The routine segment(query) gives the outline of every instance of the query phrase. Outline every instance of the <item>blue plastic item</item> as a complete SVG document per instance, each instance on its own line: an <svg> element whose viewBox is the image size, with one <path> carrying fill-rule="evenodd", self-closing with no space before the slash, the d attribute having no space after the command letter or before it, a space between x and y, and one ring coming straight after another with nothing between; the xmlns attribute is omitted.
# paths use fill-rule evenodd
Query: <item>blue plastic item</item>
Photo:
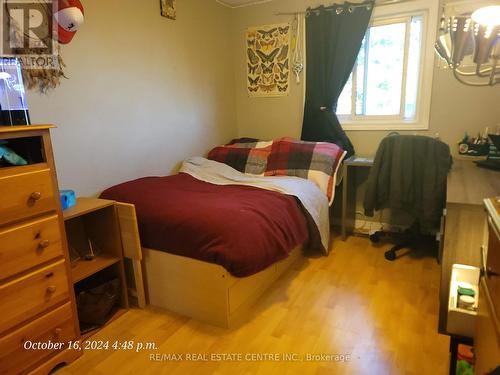
<svg viewBox="0 0 500 375"><path fill-rule="evenodd" d="M15 153L14 151L0 143L0 159L2 158L4 159L9 163L13 165L19 166L28 165L27 161Z"/></svg>
<svg viewBox="0 0 500 375"><path fill-rule="evenodd" d="M60 193L61 202L62 210L63 210L67 209L76 205L76 195L74 191L72 190L61 190Z"/></svg>

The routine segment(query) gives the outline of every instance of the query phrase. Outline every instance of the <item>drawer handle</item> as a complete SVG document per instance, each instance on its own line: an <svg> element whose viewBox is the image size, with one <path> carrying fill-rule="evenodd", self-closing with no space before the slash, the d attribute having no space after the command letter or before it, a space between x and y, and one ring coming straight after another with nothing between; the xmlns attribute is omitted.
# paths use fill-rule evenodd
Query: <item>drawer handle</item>
<svg viewBox="0 0 500 375"><path fill-rule="evenodd" d="M31 200L36 201L40 200L42 196L43 195L39 192L33 192L32 194L31 192L30 198Z"/></svg>
<svg viewBox="0 0 500 375"><path fill-rule="evenodd" d="M40 241L40 242L38 246L38 248L43 250L43 249L47 248L50 244L50 241L48 240L44 240Z"/></svg>
<svg viewBox="0 0 500 375"><path fill-rule="evenodd" d="M51 294L55 293L56 291L56 286L50 286L47 288L47 292Z"/></svg>
<svg viewBox="0 0 500 375"><path fill-rule="evenodd" d="M488 278L500 276L500 273L495 272L491 267L489 267L483 266L482 268L481 266L480 272L481 276Z"/></svg>
<svg viewBox="0 0 500 375"><path fill-rule="evenodd" d="M62 329L60 328L55 328L54 331L54 335L58 338L59 338L62 332Z"/></svg>
<svg viewBox="0 0 500 375"><path fill-rule="evenodd" d="M486 273L486 275L487 277L500 276L500 274L494 271L492 268L488 267Z"/></svg>

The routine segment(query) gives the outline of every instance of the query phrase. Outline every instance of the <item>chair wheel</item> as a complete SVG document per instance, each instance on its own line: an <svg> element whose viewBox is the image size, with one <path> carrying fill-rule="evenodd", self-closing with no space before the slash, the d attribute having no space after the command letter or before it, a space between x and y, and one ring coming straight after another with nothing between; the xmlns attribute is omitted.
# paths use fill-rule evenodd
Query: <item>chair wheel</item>
<svg viewBox="0 0 500 375"><path fill-rule="evenodd" d="M394 261L396 258L396 252L392 250L386 251L384 255L386 259L390 261Z"/></svg>
<svg viewBox="0 0 500 375"><path fill-rule="evenodd" d="M378 233L374 233L370 235L369 238L372 243L376 243L380 242L380 235Z"/></svg>

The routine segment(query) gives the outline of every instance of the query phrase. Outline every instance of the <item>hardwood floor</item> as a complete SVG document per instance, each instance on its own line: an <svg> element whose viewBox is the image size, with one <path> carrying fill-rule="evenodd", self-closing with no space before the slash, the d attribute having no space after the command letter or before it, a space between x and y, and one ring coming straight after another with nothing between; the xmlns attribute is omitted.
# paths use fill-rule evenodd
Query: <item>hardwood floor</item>
<svg viewBox="0 0 500 375"><path fill-rule="evenodd" d="M88 350L72 365L59 370L56 374L235 374L422 374L446 374L448 370L448 337L437 334L438 312L439 265L430 253L402 257L394 262L385 261L383 254L390 244L374 248L366 238L351 237L345 242L335 240L329 258L307 258L283 276L263 297L257 304L254 313L248 322L234 329L225 330L152 308L144 310L133 309L91 338L95 340L154 342L159 349L136 352L123 350ZM186 361L187 353L203 354L222 353L242 354L244 360L222 361ZM249 353L295 354L296 361L244 361ZM183 361L151 361L150 354L183 354ZM307 361L307 354L350 355L348 361L335 361L334 357Z"/></svg>

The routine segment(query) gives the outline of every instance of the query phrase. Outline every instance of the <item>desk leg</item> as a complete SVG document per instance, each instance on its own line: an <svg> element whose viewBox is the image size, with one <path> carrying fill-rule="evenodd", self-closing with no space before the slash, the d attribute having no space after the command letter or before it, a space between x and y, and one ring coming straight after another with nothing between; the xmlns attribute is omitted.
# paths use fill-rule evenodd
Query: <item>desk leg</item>
<svg viewBox="0 0 500 375"><path fill-rule="evenodd" d="M348 166L344 166L342 186L342 202L341 233L341 237L344 242L347 238L347 227L346 229L347 222L346 224L347 216L347 208L348 186Z"/></svg>

